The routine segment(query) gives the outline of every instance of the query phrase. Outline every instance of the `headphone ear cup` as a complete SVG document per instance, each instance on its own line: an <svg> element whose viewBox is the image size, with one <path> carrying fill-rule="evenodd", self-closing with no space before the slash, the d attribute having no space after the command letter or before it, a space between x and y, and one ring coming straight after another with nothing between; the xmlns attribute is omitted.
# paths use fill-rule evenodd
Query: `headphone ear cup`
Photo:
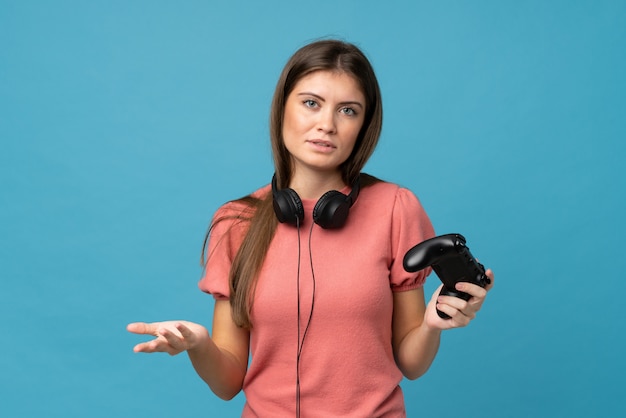
<svg viewBox="0 0 626 418"><path fill-rule="evenodd" d="M313 211L313 221L324 229L333 229L343 227L349 212L350 206L349 200L347 196L335 190L331 190L322 195L316 204Z"/></svg>
<svg viewBox="0 0 626 418"><path fill-rule="evenodd" d="M279 222L295 225L304 219L304 211L302 201L294 190L290 188L279 190L273 190L273 205L275 213Z"/></svg>

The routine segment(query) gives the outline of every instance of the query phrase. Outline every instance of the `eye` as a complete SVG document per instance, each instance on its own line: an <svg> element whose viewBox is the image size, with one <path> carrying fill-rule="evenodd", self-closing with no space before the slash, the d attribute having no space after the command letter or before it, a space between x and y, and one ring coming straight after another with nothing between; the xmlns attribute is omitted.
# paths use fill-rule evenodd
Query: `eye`
<svg viewBox="0 0 626 418"><path fill-rule="evenodd" d="M340 109L340 112L348 116L356 116L357 114L356 110L350 107L345 107Z"/></svg>
<svg viewBox="0 0 626 418"><path fill-rule="evenodd" d="M310 99L307 99L303 101L303 104L307 107L311 108L315 108L318 107L318 103L314 100Z"/></svg>

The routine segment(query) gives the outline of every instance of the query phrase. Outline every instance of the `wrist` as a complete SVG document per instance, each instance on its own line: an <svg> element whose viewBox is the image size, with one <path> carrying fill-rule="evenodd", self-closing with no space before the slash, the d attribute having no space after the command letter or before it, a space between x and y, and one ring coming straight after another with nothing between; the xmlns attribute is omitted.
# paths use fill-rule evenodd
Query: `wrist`
<svg viewBox="0 0 626 418"><path fill-rule="evenodd" d="M442 333L442 328L439 327L426 322L423 326L424 326L424 332L430 334L434 336L438 336Z"/></svg>
<svg viewBox="0 0 626 418"><path fill-rule="evenodd" d="M188 354L192 355L196 355L205 352L209 345L210 337L208 332L205 328L202 331L196 334L196 337L191 345L187 349Z"/></svg>
<svg viewBox="0 0 626 418"><path fill-rule="evenodd" d="M436 314L435 320L432 320L432 316L426 316L420 328L422 328L422 332L429 335L435 336L439 336L444 329L441 326L441 322Z"/></svg>

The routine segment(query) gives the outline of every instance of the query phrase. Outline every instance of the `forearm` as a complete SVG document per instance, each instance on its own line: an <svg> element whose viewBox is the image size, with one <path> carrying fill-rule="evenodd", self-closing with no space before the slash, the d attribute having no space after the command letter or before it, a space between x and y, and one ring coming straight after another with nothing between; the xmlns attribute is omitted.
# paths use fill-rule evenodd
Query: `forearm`
<svg viewBox="0 0 626 418"><path fill-rule="evenodd" d="M219 397L226 400L232 399L241 390L246 370L246 364L240 364L236 357L227 350L222 349L215 344L211 338L207 336L199 346L192 350L188 350L188 355L194 368L199 376L203 379L215 394Z"/></svg>
<svg viewBox="0 0 626 418"><path fill-rule="evenodd" d="M417 379L425 373L430 367L435 358L439 348L440 342L441 330L428 327L424 322L421 325L411 330L401 341L396 351L396 363L406 378L412 380Z"/></svg>

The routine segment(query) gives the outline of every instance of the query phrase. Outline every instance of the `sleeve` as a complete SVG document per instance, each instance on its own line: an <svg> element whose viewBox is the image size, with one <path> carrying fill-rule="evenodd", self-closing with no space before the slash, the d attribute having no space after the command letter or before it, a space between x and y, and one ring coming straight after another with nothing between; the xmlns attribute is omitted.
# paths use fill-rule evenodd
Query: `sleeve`
<svg viewBox="0 0 626 418"><path fill-rule="evenodd" d="M411 273L405 271L403 265L403 259L408 250L424 240L434 237L435 233L431 222L417 197L409 190L405 188L399 188L396 193L395 201L392 213L391 232L391 245L393 261L391 265L390 280L392 291L397 292L411 290L421 287L432 270L430 267L417 272Z"/></svg>
<svg viewBox="0 0 626 418"><path fill-rule="evenodd" d="M229 299L230 294L229 275L233 261L243 240L249 222L243 210L231 202L224 205L217 210L212 220L206 254L207 258L203 275L198 285L201 290L212 295L217 300Z"/></svg>

